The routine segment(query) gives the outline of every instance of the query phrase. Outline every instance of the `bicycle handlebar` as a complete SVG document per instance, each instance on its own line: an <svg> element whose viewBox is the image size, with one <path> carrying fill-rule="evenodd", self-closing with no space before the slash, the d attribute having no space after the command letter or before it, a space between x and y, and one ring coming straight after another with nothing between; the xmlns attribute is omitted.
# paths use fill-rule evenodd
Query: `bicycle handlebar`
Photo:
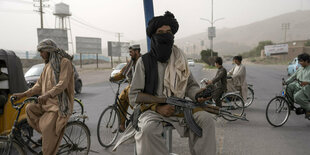
<svg viewBox="0 0 310 155"><path fill-rule="evenodd" d="M286 83L285 79L283 77L282 80L282 85L288 85L290 83ZM299 82L297 83L301 85L302 81L300 81L300 80L296 78L296 79L293 80Z"/></svg>
<svg viewBox="0 0 310 155"><path fill-rule="evenodd" d="M11 96L10 100L13 108L16 109L21 109L24 105L26 103L31 101L35 101L35 103L38 103L38 98L36 97L30 97L24 100L23 102L19 103L14 103L17 99L17 97L13 96Z"/></svg>
<svg viewBox="0 0 310 155"><path fill-rule="evenodd" d="M126 78L118 81L110 81L111 83L115 83L119 85L125 82L127 79Z"/></svg>

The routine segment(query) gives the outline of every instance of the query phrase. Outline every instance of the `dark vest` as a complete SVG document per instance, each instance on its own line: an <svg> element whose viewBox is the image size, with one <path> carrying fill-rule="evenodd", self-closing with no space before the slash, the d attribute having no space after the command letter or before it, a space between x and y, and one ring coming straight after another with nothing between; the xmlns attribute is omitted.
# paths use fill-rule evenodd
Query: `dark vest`
<svg viewBox="0 0 310 155"><path fill-rule="evenodd" d="M142 60L144 65L145 71L145 82L144 91L142 92L150 94L155 95L156 91L157 91L158 81L158 69L157 62L156 58L152 56L151 52L145 53L147 54L142 55Z"/></svg>

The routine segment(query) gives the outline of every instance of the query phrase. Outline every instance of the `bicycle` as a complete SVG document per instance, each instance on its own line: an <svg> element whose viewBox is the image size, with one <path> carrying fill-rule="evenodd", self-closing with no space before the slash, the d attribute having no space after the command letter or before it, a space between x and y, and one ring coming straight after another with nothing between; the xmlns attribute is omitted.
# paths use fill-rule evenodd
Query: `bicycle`
<svg viewBox="0 0 310 155"><path fill-rule="evenodd" d="M33 154L37 155L41 155L43 153L37 149L31 147L31 143L36 145L41 146L41 144L39 144L32 139L33 137L32 132L31 134L32 128L24 121L18 122L19 117L22 109L26 103L33 102L37 103L37 97L32 97L28 98L20 103L14 103L17 99L11 96L10 100L13 108L17 110L17 115L11 130L7 136L0 136L0 155L26 155L25 151L29 151ZM72 153L78 153L87 155L90 149L90 132L87 126L81 121L75 120L76 121L71 121L67 123L61 143L57 155L65 154L66 155Z"/></svg>
<svg viewBox="0 0 310 155"><path fill-rule="evenodd" d="M254 92L253 85L252 84L248 84L247 87L248 91L247 89L247 99L245 101L245 105L244 105L246 109L248 107L253 103L254 99ZM232 77L231 76L227 76L227 79L232 79Z"/></svg>
<svg viewBox="0 0 310 155"><path fill-rule="evenodd" d="M84 118L82 120L83 123L85 123L85 119L87 118L86 114L85 116L84 105L81 99L75 98L74 99L74 105L72 113L72 116L84 116ZM83 118L81 117L75 117L78 118Z"/></svg>
<svg viewBox="0 0 310 155"><path fill-rule="evenodd" d="M289 84L286 84L284 78L282 78L282 88L281 95L278 95L270 100L266 108L266 118L269 124L275 127L280 127L286 123L289 117L290 113L290 111L295 111L296 115L306 114L305 113L306 110L300 107L296 107L294 104L294 99L290 97L290 96L286 94L287 90L287 85ZM297 81L299 84L302 82L297 79Z"/></svg>
<svg viewBox="0 0 310 155"><path fill-rule="evenodd" d="M223 93L221 98L220 100L222 107L219 109L227 113L227 112L234 115L234 116L238 116L241 117L246 115L244 112L245 108L245 104L243 99L240 95L239 91L237 91L235 92ZM219 113L218 117L222 117L226 120L230 121L234 121L238 119L237 117L232 117L228 115L220 115ZM204 79L201 80L200 85L201 88L208 87L205 85L208 80L204 78ZM212 99L208 100L205 103L209 105L216 105L214 100Z"/></svg>
<svg viewBox="0 0 310 155"><path fill-rule="evenodd" d="M255 95L254 97L254 92L253 85L252 84L248 84L247 90L248 88L247 95L247 100L245 102L245 108L249 107L253 102L254 100Z"/></svg>
<svg viewBox="0 0 310 155"><path fill-rule="evenodd" d="M115 94L115 99L113 104L104 109L99 118L99 120L97 126L97 137L99 142L101 146L106 147L110 147L115 142L117 138L119 133L120 119L120 115L122 115L125 119L125 125L128 125L130 121L130 116L131 114L127 112L127 110L119 104L120 102L119 96L119 92L121 84L125 82L127 80L121 80L119 81L113 83L119 84L118 85L117 90Z"/></svg>

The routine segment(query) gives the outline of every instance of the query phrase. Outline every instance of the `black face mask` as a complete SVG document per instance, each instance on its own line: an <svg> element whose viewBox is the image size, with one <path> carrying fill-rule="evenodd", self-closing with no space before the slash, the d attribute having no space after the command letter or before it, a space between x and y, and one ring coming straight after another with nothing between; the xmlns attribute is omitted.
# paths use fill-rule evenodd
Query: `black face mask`
<svg viewBox="0 0 310 155"><path fill-rule="evenodd" d="M169 59L172 52L172 48L174 41L174 35L170 33L165 33L161 34L153 34L151 40L151 52L157 59L159 61L163 63L163 62L167 62L168 58Z"/></svg>

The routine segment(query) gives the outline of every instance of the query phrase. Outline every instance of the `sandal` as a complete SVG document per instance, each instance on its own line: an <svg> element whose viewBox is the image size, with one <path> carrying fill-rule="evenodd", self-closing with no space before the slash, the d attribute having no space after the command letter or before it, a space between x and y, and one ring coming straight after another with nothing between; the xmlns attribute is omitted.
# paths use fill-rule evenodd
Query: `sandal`
<svg viewBox="0 0 310 155"><path fill-rule="evenodd" d="M305 114L305 118L309 119L310 121L310 112L306 112Z"/></svg>
<svg viewBox="0 0 310 155"><path fill-rule="evenodd" d="M38 147L41 146L42 146L42 137L38 139L36 143L32 144L31 148L33 148L33 149Z"/></svg>

